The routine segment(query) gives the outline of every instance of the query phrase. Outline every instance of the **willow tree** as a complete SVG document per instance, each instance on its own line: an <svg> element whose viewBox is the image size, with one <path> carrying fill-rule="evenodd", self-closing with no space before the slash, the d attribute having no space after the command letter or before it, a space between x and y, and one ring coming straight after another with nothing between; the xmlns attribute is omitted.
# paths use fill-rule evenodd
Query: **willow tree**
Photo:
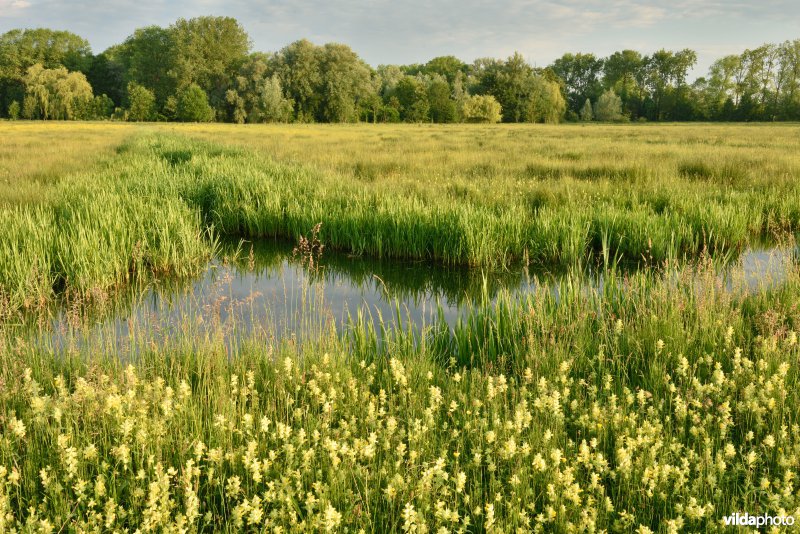
<svg viewBox="0 0 800 534"><path fill-rule="evenodd" d="M64 67L70 71L86 72L92 60L91 50L87 41L83 38L71 32L40 28L36 29L14 29L0 35L0 110L5 110L10 103L23 98L25 93L25 79L28 69L38 63L49 70Z"/></svg>
<svg viewBox="0 0 800 534"><path fill-rule="evenodd" d="M75 72L70 72L64 67L49 69L44 67L39 63L28 68L24 81L25 89L24 113L26 118L35 119L71 120L83 118L82 114L92 101L93 96L92 89L83 73Z"/></svg>
<svg viewBox="0 0 800 534"><path fill-rule="evenodd" d="M270 71L268 63L269 58L265 55L256 53L250 56L233 81L232 88L226 92L226 100L229 105L229 114L233 122L240 123L286 122L291 119L293 111L293 105L292 101L284 97L281 81L278 76Z"/></svg>
<svg viewBox="0 0 800 534"><path fill-rule="evenodd" d="M599 121L605 121L609 122L614 121L620 121L626 119L622 112L622 103L620 97L615 94L613 90L607 90L600 96L595 104L594 113L595 119Z"/></svg>
<svg viewBox="0 0 800 534"><path fill-rule="evenodd" d="M462 113L465 122L480 123L498 123L501 119L501 105L492 95L474 95L465 97L463 102Z"/></svg>
<svg viewBox="0 0 800 534"><path fill-rule="evenodd" d="M543 76L535 76L532 81L532 86L525 118L530 122L555 123L561 122L566 111L567 103L561 91L561 87L557 82L549 80Z"/></svg>

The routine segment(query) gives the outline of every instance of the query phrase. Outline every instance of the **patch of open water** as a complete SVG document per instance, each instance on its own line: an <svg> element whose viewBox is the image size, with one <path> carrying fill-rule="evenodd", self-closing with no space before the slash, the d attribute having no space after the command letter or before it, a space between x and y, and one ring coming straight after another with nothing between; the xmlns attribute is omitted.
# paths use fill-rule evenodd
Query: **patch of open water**
<svg viewBox="0 0 800 534"><path fill-rule="evenodd" d="M519 268L498 272L446 266L418 261L378 260L325 252L316 268L310 269L298 258L293 256L291 245L270 242L244 243L238 254L231 254L238 247L229 243L222 246L223 254L212 260L202 276L194 280L160 280L143 287L131 288L100 312L77 320L69 309L61 308L55 313L46 329L49 344L56 350L63 350L67 345L99 341L114 344L123 343L142 331L163 339L175 337L191 328L193 333L220 332L235 339L257 332L279 337L314 337L333 328L340 332L360 313L377 326L382 322L391 327L412 322L417 329L442 318L452 327L469 305L487 297L493 299L501 289L517 295L540 290L558 291L558 281L565 273ZM795 250L788 248L746 250L735 263L738 282L751 290L766 284L778 284L786 277L787 263L794 260ZM604 275L588 273L590 284L602 288ZM728 275L734 268L719 272L730 287L734 282Z"/></svg>

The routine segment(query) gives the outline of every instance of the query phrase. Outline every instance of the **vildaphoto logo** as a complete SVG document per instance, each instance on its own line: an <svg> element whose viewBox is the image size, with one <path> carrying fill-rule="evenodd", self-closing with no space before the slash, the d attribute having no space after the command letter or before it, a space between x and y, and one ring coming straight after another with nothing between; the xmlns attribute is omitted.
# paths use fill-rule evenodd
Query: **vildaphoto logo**
<svg viewBox="0 0 800 534"><path fill-rule="evenodd" d="M746 513L736 513L723 518L725 526L754 526L758 528L772 526L791 526L795 524L795 518L792 516L771 516L766 514L758 515L753 515Z"/></svg>

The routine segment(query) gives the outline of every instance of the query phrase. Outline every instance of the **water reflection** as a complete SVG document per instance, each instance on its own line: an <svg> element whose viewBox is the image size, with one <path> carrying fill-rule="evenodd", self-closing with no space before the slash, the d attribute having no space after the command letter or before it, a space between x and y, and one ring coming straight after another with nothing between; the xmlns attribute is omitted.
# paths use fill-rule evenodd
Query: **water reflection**
<svg viewBox="0 0 800 534"><path fill-rule="evenodd" d="M557 293L559 280L565 273L519 269L494 272L445 266L415 261L380 261L340 254L324 254L317 268L308 269L287 244L261 241L256 243L224 242L218 258L212 261L202 277L196 280L160 280L146 286L131 288L103 308L85 313L62 305L54 315L44 335L55 351L91 341L93 345L112 345L115 352L140 331L156 339L189 338L206 335L224 335L233 343L238 339L257 333L284 338L314 338L333 329L340 331L360 312L377 325L381 321L390 325L409 321L419 328L442 318L451 326L455 325L466 306L482 299L493 299L501 289L521 295L541 289ZM728 287L743 287L754 290L765 284L781 283L794 254L793 249L778 249L747 251L738 261L738 268L719 272ZM585 272L589 286L603 287L603 276Z"/></svg>

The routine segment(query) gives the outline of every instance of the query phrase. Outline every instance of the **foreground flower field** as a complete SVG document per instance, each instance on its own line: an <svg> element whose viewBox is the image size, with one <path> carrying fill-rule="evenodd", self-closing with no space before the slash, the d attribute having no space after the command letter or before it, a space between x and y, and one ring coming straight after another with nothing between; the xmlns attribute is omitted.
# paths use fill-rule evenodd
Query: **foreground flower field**
<svg viewBox="0 0 800 534"><path fill-rule="evenodd" d="M780 288L738 295L694 272L657 281L651 274L629 282L625 299L577 291L583 298L562 297L556 309L552 297L540 295L480 311L499 325L502 306L510 307L521 325L502 357L466 363L455 352L405 333L359 345L333 336L303 346L254 337L230 353L215 335L198 341L190 332L155 349L145 333L131 341L139 352L126 360L80 348L58 356L8 334L4 339L0 384L0 531L58 531L471 532L723 532L723 517L738 512L800 516L797 475L800 468L800 412L797 327L800 279L794 271ZM471 336L478 355L501 330L457 330L450 336Z"/></svg>

